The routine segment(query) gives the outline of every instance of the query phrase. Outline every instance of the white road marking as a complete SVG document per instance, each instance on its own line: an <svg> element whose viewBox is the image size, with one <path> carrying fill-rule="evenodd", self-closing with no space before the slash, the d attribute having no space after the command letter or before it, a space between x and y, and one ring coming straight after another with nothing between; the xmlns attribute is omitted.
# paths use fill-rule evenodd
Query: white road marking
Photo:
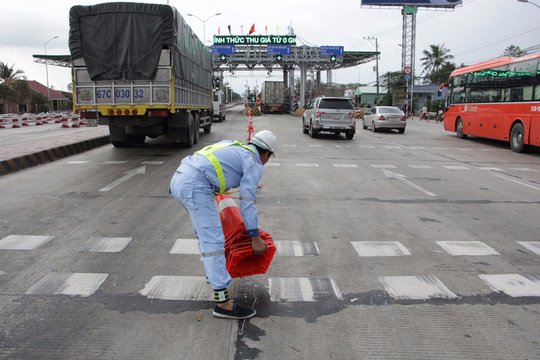
<svg viewBox="0 0 540 360"><path fill-rule="evenodd" d="M312 302L316 301L318 297L332 296L338 299L342 299L342 295L334 280L325 278L280 278L269 278L269 285L271 301L280 302L286 301L289 302Z"/></svg>
<svg viewBox="0 0 540 360"><path fill-rule="evenodd" d="M392 172L385 169L383 169L383 171L386 177L392 179L396 179L401 181L419 191L427 195L432 196L437 196L437 195L413 183L406 179L404 175L397 173Z"/></svg>
<svg viewBox="0 0 540 360"><path fill-rule="evenodd" d="M493 171L502 171L502 169L493 167L479 167L478 169L482 170Z"/></svg>
<svg viewBox="0 0 540 360"><path fill-rule="evenodd" d="M390 256L402 256L411 255L410 251L398 241L356 241L351 243L360 257Z"/></svg>
<svg viewBox="0 0 540 360"><path fill-rule="evenodd" d="M529 168L510 168L510 170L514 170L526 172L537 172L537 170Z"/></svg>
<svg viewBox="0 0 540 360"><path fill-rule="evenodd" d="M206 281L205 277L181 276L153 276L152 278L139 293L151 299L176 300L205 301L214 301L214 296L212 288Z"/></svg>
<svg viewBox="0 0 540 360"><path fill-rule="evenodd" d="M110 253L122 251L129 243L133 238L121 237L91 237L85 244L77 249L77 251L82 252L86 251L95 252L110 252Z"/></svg>
<svg viewBox="0 0 540 360"><path fill-rule="evenodd" d="M512 297L519 297L540 296L540 277L536 276L525 276L517 274L501 274L497 275L479 275L479 277L487 283L490 287L496 291L501 291Z"/></svg>
<svg viewBox="0 0 540 360"><path fill-rule="evenodd" d="M451 255L456 256L481 256L500 255L499 253L489 246L479 241L435 241L440 246L447 252Z"/></svg>
<svg viewBox="0 0 540 360"><path fill-rule="evenodd" d="M185 254L196 255L200 254L200 251L196 239L177 239L172 249L170 250L170 254Z"/></svg>
<svg viewBox="0 0 540 360"><path fill-rule="evenodd" d="M99 190L101 192L105 192L109 191L134 176L140 174L145 174L146 169L146 165L140 167L124 173L126 174L126 175Z"/></svg>
<svg viewBox="0 0 540 360"><path fill-rule="evenodd" d="M320 165L313 163L297 163L296 166L299 167L317 167Z"/></svg>
<svg viewBox="0 0 540 360"><path fill-rule="evenodd" d="M393 169L397 167L395 165L383 164L371 164L370 166L377 169Z"/></svg>
<svg viewBox="0 0 540 360"><path fill-rule="evenodd" d="M426 300L434 298L454 299L458 297L446 287L437 277L429 275L425 276L405 276L379 277L379 280L383 285L391 297L400 300L406 300L410 299L415 300Z"/></svg>
<svg viewBox="0 0 540 360"><path fill-rule="evenodd" d="M516 179L509 178L505 176L498 174L495 175L495 176L505 180L511 181L524 186L537 190L540 190L540 188L534 186L526 183L515 180Z"/></svg>
<svg viewBox="0 0 540 360"><path fill-rule="evenodd" d="M339 168L357 168L358 166L354 164L333 164L334 167Z"/></svg>
<svg viewBox="0 0 540 360"><path fill-rule="evenodd" d="M538 255L540 255L540 242L518 242L518 243L530 251Z"/></svg>
<svg viewBox="0 0 540 360"><path fill-rule="evenodd" d="M319 256L319 250L317 245L315 242L307 241L276 241L275 243L277 256L300 256L298 257L307 256Z"/></svg>
<svg viewBox="0 0 540 360"><path fill-rule="evenodd" d="M165 163L165 161L144 161L140 163L143 165L161 165Z"/></svg>
<svg viewBox="0 0 540 360"><path fill-rule="evenodd" d="M26 293L30 295L44 294L45 295L57 295L57 294L87 297L93 294L98 289L108 276L108 274L98 273L79 273L53 272L47 275L41 280L30 288Z"/></svg>
<svg viewBox="0 0 540 360"><path fill-rule="evenodd" d="M445 168L452 170L467 170L470 168L463 166L442 166Z"/></svg>
<svg viewBox="0 0 540 360"><path fill-rule="evenodd" d="M55 237L53 236L47 236L25 235L9 235L0 241L0 250L34 250L38 248L49 241Z"/></svg>
<svg viewBox="0 0 540 360"><path fill-rule="evenodd" d="M105 161L107 162L103 162L102 164L107 165L118 165L127 163L127 161Z"/></svg>

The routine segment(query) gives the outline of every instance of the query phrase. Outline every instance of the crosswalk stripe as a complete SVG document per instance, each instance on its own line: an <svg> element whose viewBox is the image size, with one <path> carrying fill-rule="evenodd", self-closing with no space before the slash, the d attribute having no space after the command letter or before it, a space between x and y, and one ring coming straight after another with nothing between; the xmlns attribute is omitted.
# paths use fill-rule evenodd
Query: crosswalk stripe
<svg viewBox="0 0 540 360"><path fill-rule="evenodd" d="M400 300L426 300L435 298L454 299L458 297L446 287L437 277L430 275L421 275L419 276L398 276L380 277L379 280L383 285L391 297Z"/></svg>

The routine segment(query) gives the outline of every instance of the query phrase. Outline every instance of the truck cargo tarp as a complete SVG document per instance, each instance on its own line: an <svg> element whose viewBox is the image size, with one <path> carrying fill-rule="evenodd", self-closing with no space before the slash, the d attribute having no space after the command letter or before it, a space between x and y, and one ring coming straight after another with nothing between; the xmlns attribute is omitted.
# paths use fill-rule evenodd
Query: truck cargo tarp
<svg viewBox="0 0 540 360"><path fill-rule="evenodd" d="M92 81L105 80L152 80L155 74L162 48L171 48L175 70L175 75L199 85L206 84L211 88L211 53L203 45L174 7L167 5L135 3L106 3L90 6L73 6L70 11L70 29L69 46L73 60L83 57Z"/></svg>

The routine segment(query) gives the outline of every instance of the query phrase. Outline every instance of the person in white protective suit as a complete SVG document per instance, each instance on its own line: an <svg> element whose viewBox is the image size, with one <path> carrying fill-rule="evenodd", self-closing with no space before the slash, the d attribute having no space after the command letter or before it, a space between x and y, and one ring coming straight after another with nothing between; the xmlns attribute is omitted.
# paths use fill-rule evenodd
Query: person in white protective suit
<svg viewBox="0 0 540 360"><path fill-rule="evenodd" d="M233 188L240 188L239 206L248 236L252 239L253 254L260 255L268 250L268 245L260 236L258 225L258 213L255 205L258 187L263 174L263 166L275 152L277 147L277 139L271 131L265 130L257 133L247 145L227 140L208 146L183 159L171 180L169 192L189 212L207 277L213 289L216 303L212 314L218 318L245 319L253 317L256 313L255 309L244 308L231 301L227 289L233 280L226 269L225 248L225 239L218 211L215 205L215 196Z"/></svg>

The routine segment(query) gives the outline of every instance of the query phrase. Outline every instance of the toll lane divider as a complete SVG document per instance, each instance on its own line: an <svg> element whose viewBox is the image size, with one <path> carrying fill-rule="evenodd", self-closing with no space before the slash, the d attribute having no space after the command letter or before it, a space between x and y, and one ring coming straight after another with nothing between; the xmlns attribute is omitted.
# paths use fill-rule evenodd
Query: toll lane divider
<svg viewBox="0 0 540 360"><path fill-rule="evenodd" d="M9 159L0 161L0 176L56 160L57 160L102 146L110 143L110 135L99 137L71 144L61 146Z"/></svg>
<svg viewBox="0 0 540 360"><path fill-rule="evenodd" d="M31 114L16 115L18 114L4 114L0 115L0 129L5 128L17 128L26 127L32 125L39 126L53 122L61 125L62 128L70 128L68 127L77 128L86 125L85 119L80 118L80 115L66 112L61 113ZM67 123L71 121L71 126Z"/></svg>

